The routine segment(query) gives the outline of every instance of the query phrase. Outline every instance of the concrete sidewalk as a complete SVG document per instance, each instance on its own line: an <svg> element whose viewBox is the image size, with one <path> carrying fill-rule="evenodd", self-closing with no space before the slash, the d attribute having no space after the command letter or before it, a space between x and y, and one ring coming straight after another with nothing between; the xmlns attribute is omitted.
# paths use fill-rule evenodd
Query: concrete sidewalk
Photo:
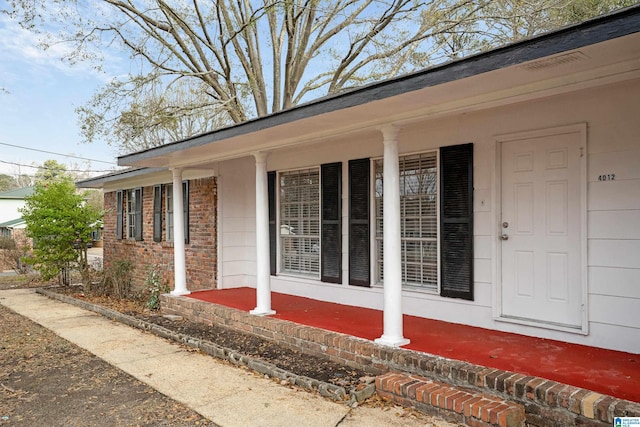
<svg viewBox="0 0 640 427"><path fill-rule="evenodd" d="M210 356L187 351L179 345L145 332L114 322L96 314L68 304L52 300L29 289L0 291L1 304L51 330L63 338L83 348L169 397L186 405L221 426L370 426L374 425L397 426L454 426L448 423L433 419L431 423L406 417L398 417L394 411L384 411L376 408L358 407L353 409L343 404L334 402L312 393L282 386L262 376L224 363Z"/></svg>

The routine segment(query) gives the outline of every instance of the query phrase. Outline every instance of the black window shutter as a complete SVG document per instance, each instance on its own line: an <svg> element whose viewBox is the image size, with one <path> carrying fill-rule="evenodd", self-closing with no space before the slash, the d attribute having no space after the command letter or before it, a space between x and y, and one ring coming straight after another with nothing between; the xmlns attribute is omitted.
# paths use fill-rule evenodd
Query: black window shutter
<svg viewBox="0 0 640 427"><path fill-rule="evenodd" d="M441 296L473 300L473 143L440 148L440 198L441 274Z"/></svg>
<svg viewBox="0 0 640 427"><path fill-rule="evenodd" d="M116 193L116 240L122 240L123 232L123 191L119 189Z"/></svg>
<svg viewBox="0 0 640 427"><path fill-rule="evenodd" d="M184 232L185 244L189 244L189 182L187 181L182 182L183 188L183 210Z"/></svg>
<svg viewBox="0 0 640 427"><path fill-rule="evenodd" d="M370 159L349 160L349 285L370 287Z"/></svg>
<svg viewBox="0 0 640 427"><path fill-rule="evenodd" d="M325 164L321 166L321 272L321 280L324 282L341 283L342 275L342 268L341 261L342 257L341 226L341 191L342 181L341 176L342 164L338 161L337 163Z"/></svg>
<svg viewBox="0 0 640 427"><path fill-rule="evenodd" d="M154 186L153 217L153 238L154 242L161 242L162 238L162 187L163 186L159 185Z"/></svg>
<svg viewBox="0 0 640 427"><path fill-rule="evenodd" d="M142 196L142 188L136 188L135 191L135 231L134 229L135 235L135 240L142 241L142 230L143 226L142 221L142 207L143 203Z"/></svg>
<svg viewBox="0 0 640 427"><path fill-rule="evenodd" d="M276 202L275 198L276 194L276 171L267 172L268 186L268 208L269 230L270 267L270 275L276 275L276 257L277 237L276 230L277 232L276 221Z"/></svg>

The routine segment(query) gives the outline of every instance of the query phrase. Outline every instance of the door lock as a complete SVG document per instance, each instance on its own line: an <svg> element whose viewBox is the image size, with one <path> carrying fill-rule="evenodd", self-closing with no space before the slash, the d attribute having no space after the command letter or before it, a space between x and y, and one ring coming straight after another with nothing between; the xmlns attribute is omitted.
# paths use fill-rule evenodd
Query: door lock
<svg viewBox="0 0 640 427"><path fill-rule="evenodd" d="M509 227L509 223L507 222L503 222L502 225L503 228L507 228Z"/></svg>

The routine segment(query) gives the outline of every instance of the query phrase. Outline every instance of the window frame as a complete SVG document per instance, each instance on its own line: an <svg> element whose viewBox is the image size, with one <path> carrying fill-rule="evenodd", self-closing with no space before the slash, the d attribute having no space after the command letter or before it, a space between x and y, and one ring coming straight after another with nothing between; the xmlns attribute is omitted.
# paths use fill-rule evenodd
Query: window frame
<svg viewBox="0 0 640 427"><path fill-rule="evenodd" d="M174 242L174 235L173 237L174 230L173 191L173 183L163 184L164 190L165 211L164 209L166 227L165 232L165 241L170 242ZM190 185L188 180L182 181L183 199L183 210L184 232L185 243L189 243L189 214L190 210L189 203L189 189ZM168 195L170 191L172 195Z"/></svg>
<svg viewBox="0 0 640 427"><path fill-rule="evenodd" d="M123 190L117 190L116 193L116 240L123 240L124 218L124 198L125 198Z"/></svg>
<svg viewBox="0 0 640 427"><path fill-rule="evenodd" d="M153 188L153 242L161 242L162 240L163 219L162 216L162 203L163 199L162 192L162 185L155 185Z"/></svg>
<svg viewBox="0 0 640 427"><path fill-rule="evenodd" d="M277 273L282 275L317 280L321 280L322 263L322 254L321 239L322 235L321 212L322 208L321 204L322 200L321 183L322 174L321 173L321 165L311 166L277 171L276 176L275 191L276 211ZM312 237L317 240L318 249L317 254L317 271L309 272L287 270L284 267L283 235L281 231L283 224L282 212L283 208L282 193L282 176L294 172L299 172L301 171L316 171L318 183L317 186L317 216L312 218L317 220L318 226L317 231L317 235ZM309 235L301 235L300 240L305 239L309 239Z"/></svg>
<svg viewBox="0 0 640 427"><path fill-rule="evenodd" d="M163 184L164 190L165 212L165 241L169 242L173 242L174 223L173 210L173 184Z"/></svg>
<svg viewBox="0 0 640 427"><path fill-rule="evenodd" d="M126 190L126 213L125 211L126 219L126 239L140 241L142 240L142 224L143 218L142 214L143 204L143 192L142 187L136 187Z"/></svg>
<svg viewBox="0 0 640 427"><path fill-rule="evenodd" d="M408 238L401 233L401 255L402 291L413 291L437 295L441 293L442 278L441 273L441 205L440 176L441 172L440 155L440 148L426 150L404 153L398 155L400 175L402 172L402 159L413 156L420 156L430 154L434 154L434 165L436 169L436 179L435 184L436 194L435 215L436 233L435 237ZM436 248L435 258L436 276L436 285L406 283L407 270L405 246L407 242L435 242ZM376 193L377 171L377 163L383 161L382 157L371 158L371 194L370 201L371 223L371 268L372 286L383 287L383 281L380 269L383 262L383 251L380 245L383 240L383 235L378 233L379 227L383 220L377 209L378 198ZM401 227L405 224L405 214L402 209L402 198L400 215ZM423 262L421 271L428 264ZM424 273L420 274L424 277Z"/></svg>

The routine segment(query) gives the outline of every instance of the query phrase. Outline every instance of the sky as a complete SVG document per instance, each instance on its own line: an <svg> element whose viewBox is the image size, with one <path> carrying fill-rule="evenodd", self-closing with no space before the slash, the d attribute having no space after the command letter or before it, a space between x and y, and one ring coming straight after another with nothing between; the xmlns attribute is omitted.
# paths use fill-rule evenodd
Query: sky
<svg viewBox="0 0 640 427"><path fill-rule="evenodd" d="M80 129L75 109L85 104L96 90L110 79L110 75L100 74L85 64L69 65L59 60L64 46L57 46L46 52L37 47L37 38L4 15L0 13L0 86L9 92L0 92L0 173L14 176L18 174L34 174L36 169L20 165L41 164L50 158L66 165L68 169L78 168L84 170L88 167L94 171L106 171L115 168L117 150L102 141L89 144L81 143ZM14 147L15 146L64 154L61 156ZM95 160L89 164L84 160L67 157L71 155ZM117 60L112 62L112 70L116 70Z"/></svg>

